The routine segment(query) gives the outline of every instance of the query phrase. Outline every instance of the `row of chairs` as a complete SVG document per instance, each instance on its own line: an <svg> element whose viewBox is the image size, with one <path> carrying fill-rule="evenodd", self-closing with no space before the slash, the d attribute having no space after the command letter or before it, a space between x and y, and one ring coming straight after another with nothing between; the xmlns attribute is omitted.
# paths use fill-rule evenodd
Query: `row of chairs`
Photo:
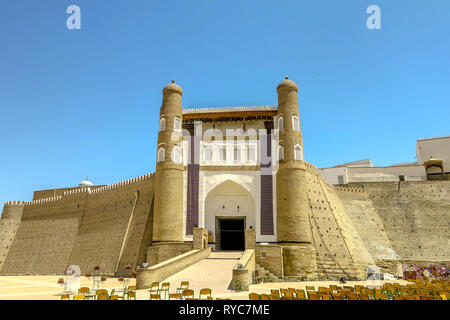
<svg viewBox="0 0 450 320"><path fill-rule="evenodd" d="M306 290L291 288L276 290L271 290L271 294L265 294L249 293L249 300L446 300L450 296L448 282L440 282L438 283L422 283L420 284L414 283L404 286L397 283L392 284L386 283L380 288L369 288L361 285L349 286L341 286L331 285L328 287L318 287L317 292L314 286L306 286Z"/></svg>
<svg viewBox="0 0 450 320"><path fill-rule="evenodd" d="M136 286L129 286L122 291L116 293L116 289L112 289L110 293L105 289L92 290L88 287L80 287L77 294L73 296L73 300L117 300L121 299L125 300L125 299L129 300L133 299L136 300ZM61 294L61 300L70 300L70 294Z"/></svg>
<svg viewBox="0 0 450 320"><path fill-rule="evenodd" d="M156 282L151 285L149 300L162 300L162 294L164 294L164 298L180 300L213 300L212 296L212 292L210 288L200 289L198 298L195 297L193 289L189 289L189 282L183 281L174 294L169 292L170 287L170 283L162 283L161 286ZM73 300L120 300L118 299L136 300L136 286L130 286L125 289L121 295L113 288L109 294L107 289L101 289L94 291L87 287L81 287L76 295L73 296ZM68 294L61 295L61 300L70 300L70 295ZM226 300L224 299L216 298L219 300Z"/></svg>
<svg viewBox="0 0 450 320"><path fill-rule="evenodd" d="M399 283L386 283L380 288L370 288L360 285L339 287L335 285L330 285L329 288L319 286L317 294L322 296L327 295L332 296L338 294L345 298L343 299L386 300L446 300L448 295L448 288L446 288L447 284L443 282L443 286L435 290L435 291L430 288L424 288L424 290L418 290L419 287L414 284L402 285ZM314 293L315 288L311 286L305 288L308 294L310 292Z"/></svg>
<svg viewBox="0 0 450 320"><path fill-rule="evenodd" d="M194 294L194 290L189 289L189 281L182 281L179 287L177 287L175 293L170 293L170 283L168 282L161 283L157 282L153 282L148 290L150 294L149 299L152 300L161 300L164 294L164 299L189 300L212 300L211 292L211 288L205 288L200 290L198 298L195 298Z"/></svg>
<svg viewBox="0 0 450 320"><path fill-rule="evenodd" d="M390 299L397 300L410 300L414 299L429 300L446 300L450 295L450 287L447 281L435 281L431 282L418 280L407 284L408 285L401 285L397 283L392 284L386 283L381 288L375 289L375 294L380 294L380 293L388 295Z"/></svg>

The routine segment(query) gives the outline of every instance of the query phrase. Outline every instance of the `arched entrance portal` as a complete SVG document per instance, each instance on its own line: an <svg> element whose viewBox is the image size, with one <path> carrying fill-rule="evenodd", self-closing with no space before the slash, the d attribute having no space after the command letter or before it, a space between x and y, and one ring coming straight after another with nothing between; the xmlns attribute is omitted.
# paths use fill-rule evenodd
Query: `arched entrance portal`
<svg viewBox="0 0 450 320"><path fill-rule="evenodd" d="M244 187L233 181L227 180L210 191L205 200L205 226L207 230L213 232L216 250L245 250L245 229L255 225L255 206L253 197Z"/></svg>

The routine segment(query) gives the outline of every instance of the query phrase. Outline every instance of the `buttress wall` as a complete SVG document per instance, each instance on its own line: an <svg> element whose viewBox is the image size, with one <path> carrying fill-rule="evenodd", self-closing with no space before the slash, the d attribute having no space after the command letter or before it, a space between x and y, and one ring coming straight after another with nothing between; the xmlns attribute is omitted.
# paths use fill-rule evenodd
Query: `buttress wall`
<svg viewBox="0 0 450 320"><path fill-rule="evenodd" d="M82 273L91 272L97 264L101 271L108 274L114 274L116 270L120 272L124 270L126 265L131 264L134 270L137 263L145 228L152 204L154 189L153 179L149 179L116 188L95 190L88 199L87 204L70 259L69 264L79 265Z"/></svg>
<svg viewBox="0 0 450 320"><path fill-rule="evenodd" d="M400 258L397 253L393 248L391 240L386 231L384 224L377 211L367 190L360 185L355 186L340 186L335 188L337 194L346 208L351 220L358 229L359 233L375 264L381 267L382 271L394 274L398 272L398 268L397 263Z"/></svg>
<svg viewBox="0 0 450 320"><path fill-rule="evenodd" d="M22 216L24 205L23 203L5 203L0 220L0 272L1 272L3 265L11 246L18 228L19 228L20 222Z"/></svg>
<svg viewBox="0 0 450 320"><path fill-rule="evenodd" d="M319 279L338 279L342 277L357 279L364 279L367 266L374 263L355 225L349 216L346 209L332 187L326 184L316 167L306 162L307 169L306 172L306 182L310 214L310 224L312 232L317 261L317 273Z"/></svg>
<svg viewBox="0 0 450 320"><path fill-rule="evenodd" d="M151 236L145 236L146 231L151 233L151 229L148 225L151 212L154 190L154 174L149 174L144 176L95 189L79 188L67 191L61 196L25 202L21 220L1 271L2 274L62 274L70 264L79 265L82 273L92 272L95 265L99 265L103 273L110 274L123 271L128 263L134 268L137 263L144 261L145 257L142 253L150 243Z"/></svg>

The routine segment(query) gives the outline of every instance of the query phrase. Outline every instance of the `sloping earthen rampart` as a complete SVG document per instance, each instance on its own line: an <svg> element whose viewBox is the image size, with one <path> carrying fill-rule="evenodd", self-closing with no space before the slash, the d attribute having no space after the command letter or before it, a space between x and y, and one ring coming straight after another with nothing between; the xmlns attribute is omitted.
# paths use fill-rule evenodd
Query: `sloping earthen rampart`
<svg viewBox="0 0 450 320"><path fill-rule="evenodd" d="M133 268L139 263L145 261L145 249L151 242L151 213L154 190L154 174L150 174L114 184L98 188L77 188L65 191L62 195L20 203L23 210L20 222L1 269L1 274L62 274L69 265L79 265L83 274L92 271L95 265L99 265L103 273L111 274L124 271L126 265L130 264ZM12 223L2 215L0 234L5 232L4 223ZM10 208L11 204L5 204L4 212ZM13 229L9 228L6 232L11 233Z"/></svg>

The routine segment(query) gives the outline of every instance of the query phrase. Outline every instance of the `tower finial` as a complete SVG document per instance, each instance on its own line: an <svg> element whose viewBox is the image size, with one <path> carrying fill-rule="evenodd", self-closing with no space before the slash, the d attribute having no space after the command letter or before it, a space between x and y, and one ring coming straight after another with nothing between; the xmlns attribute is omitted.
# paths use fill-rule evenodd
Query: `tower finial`
<svg viewBox="0 0 450 320"><path fill-rule="evenodd" d="M287 76L286 74L285 79L288 80L288 75Z"/></svg>
<svg viewBox="0 0 450 320"><path fill-rule="evenodd" d="M171 82L174 83L175 83L175 80L172 79Z"/></svg>

